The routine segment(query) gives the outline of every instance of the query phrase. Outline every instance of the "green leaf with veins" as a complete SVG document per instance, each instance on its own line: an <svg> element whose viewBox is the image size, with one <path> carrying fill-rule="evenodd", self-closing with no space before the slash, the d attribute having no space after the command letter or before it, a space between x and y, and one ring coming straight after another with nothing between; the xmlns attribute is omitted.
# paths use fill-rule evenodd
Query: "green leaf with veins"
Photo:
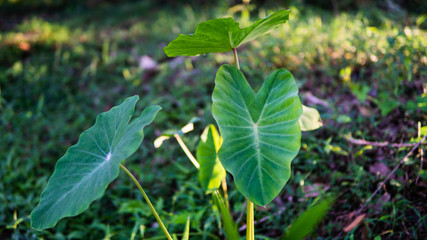
<svg viewBox="0 0 427 240"><path fill-rule="evenodd" d="M216 76L212 110L214 117L218 124L223 141L222 145L219 151L219 158L224 168L234 176L237 189L246 197L255 204L265 206L277 196L288 180L291 173L290 166L291 162L298 152L300 147L301 131L298 121L302 113L302 105L298 96L298 88L291 73L284 69L280 69L271 74L264 82L256 95L246 80L242 72L236 68L229 65L223 65L218 71Z"/></svg>
<svg viewBox="0 0 427 240"><path fill-rule="evenodd" d="M239 23L235 22L232 18L225 18L209 20L201 23L197 26L194 34L188 35L181 34L174 40L170 42L168 46L163 49L167 56L172 57L181 55L184 56L193 56L201 54L224 52L230 51L244 43L263 35L276 28L281 24L285 23L289 18L290 10L281 10L264 19L260 19L250 26L242 29L239 27Z"/></svg>
<svg viewBox="0 0 427 240"><path fill-rule="evenodd" d="M201 139L197 148L197 159L200 165L198 176L199 181L206 193L211 193L217 189L220 185L222 181L226 176L225 170L219 161L217 153L220 148L222 142L222 138L218 133L214 125L210 124L212 125L207 126L201 136Z"/></svg>
<svg viewBox="0 0 427 240"><path fill-rule="evenodd" d="M120 162L133 154L139 147L144 137L143 128L147 125L151 123L158 112L162 108L159 106L152 106L145 109L140 116L136 118L129 123L134 112L135 105L139 98L138 96L128 97L121 105L112 108L110 111L99 114L96 120L95 125L82 133L77 143L68 149L64 156L58 160L53 174L50 178L46 187L41 195L41 199L39 205L35 208L31 214L31 226L38 230L49 228L55 226L58 221L65 217L78 215L87 209L92 202L102 196L106 188L118 175Z"/></svg>

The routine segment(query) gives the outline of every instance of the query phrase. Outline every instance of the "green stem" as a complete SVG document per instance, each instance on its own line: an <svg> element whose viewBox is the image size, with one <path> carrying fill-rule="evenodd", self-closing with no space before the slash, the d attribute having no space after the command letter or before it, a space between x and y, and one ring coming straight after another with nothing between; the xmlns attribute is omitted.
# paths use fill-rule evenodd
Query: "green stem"
<svg viewBox="0 0 427 240"><path fill-rule="evenodd" d="M204 235L208 236L213 239L219 240L219 237L216 236L210 233L198 232L194 232L196 233L189 233L190 236L206 236ZM154 237L150 238L145 238L145 240L161 240L165 238L163 237ZM174 235L178 236L182 236L185 234L181 233L179 233Z"/></svg>
<svg viewBox="0 0 427 240"><path fill-rule="evenodd" d="M138 181L133 175L126 167L121 164L120 165L121 169L126 172L127 175L131 178L138 188L142 194L144 198L148 204L152 212L163 231L165 235L168 240L173 240L171 236L167 230L161 219L151 202L149 198L141 186Z"/></svg>
<svg viewBox="0 0 427 240"><path fill-rule="evenodd" d="M223 178L221 185L223 190L225 200L228 208L229 208L230 203L229 205L228 193L227 186L226 178Z"/></svg>
<svg viewBox="0 0 427 240"><path fill-rule="evenodd" d="M238 57L236 48L233 48L234 58L236 67L240 70L239 60Z"/></svg>
<svg viewBox="0 0 427 240"><path fill-rule="evenodd" d="M254 240L254 206L252 202L248 199L247 200L247 221L246 238L248 240Z"/></svg>

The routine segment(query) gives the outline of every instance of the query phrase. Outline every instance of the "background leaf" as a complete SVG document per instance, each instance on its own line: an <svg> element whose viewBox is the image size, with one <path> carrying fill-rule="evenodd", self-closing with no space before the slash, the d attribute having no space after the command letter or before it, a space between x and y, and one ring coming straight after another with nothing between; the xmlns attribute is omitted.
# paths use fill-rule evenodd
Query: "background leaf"
<svg viewBox="0 0 427 240"><path fill-rule="evenodd" d="M170 42L168 46L163 49L167 56L172 57L181 55L184 56L193 56L201 54L211 53L226 52L231 50L246 42L254 39L269 32L271 30L286 22L289 18L290 10L281 10L264 19L260 19L250 26L242 29L239 27L239 23L235 22L232 18L225 18L209 20L201 23L197 26L194 34L188 35L181 34L174 40Z"/></svg>
<svg viewBox="0 0 427 240"><path fill-rule="evenodd" d="M156 106L152 106L145 109L140 116L129 123L134 111L135 105L139 98L138 96L128 97L121 105L112 108L110 111L102 113L97 117L95 125L82 133L77 144L69 148L65 154L57 163L54 172L41 196L40 204L33 210L31 217L31 224L33 228L40 230L55 226L58 221L65 217L77 215L86 210L91 202L101 197L109 183L113 181L118 175L120 162L134 153L140 145L144 137L143 128L152 122L155 116L162 107Z"/></svg>
<svg viewBox="0 0 427 240"><path fill-rule="evenodd" d="M215 81L216 85L213 94L213 104L212 109L213 115L218 124L224 142L219 151L219 159L226 170L233 174L237 188L243 195L256 204L264 206L275 198L289 179L291 171L290 166L292 160L298 152L300 147L301 130L298 121L302 112L302 106L298 94L298 88L291 73L284 69L277 70L266 79L256 96L246 80L242 72L236 68L229 65L223 65L218 71Z"/></svg>
<svg viewBox="0 0 427 240"><path fill-rule="evenodd" d="M319 128L323 126L319 112L314 108L308 107L304 105L303 106L303 112L299 120L301 131L311 131Z"/></svg>
<svg viewBox="0 0 427 240"><path fill-rule="evenodd" d="M199 181L206 193L211 193L216 190L220 186L222 181L226 176L226 172L218 158L217 153L222 143L222 138L218 133L214 125L210 124L210 125L206 127L202 134L196 153L197 159L200 165L198 176Z"/></svg>

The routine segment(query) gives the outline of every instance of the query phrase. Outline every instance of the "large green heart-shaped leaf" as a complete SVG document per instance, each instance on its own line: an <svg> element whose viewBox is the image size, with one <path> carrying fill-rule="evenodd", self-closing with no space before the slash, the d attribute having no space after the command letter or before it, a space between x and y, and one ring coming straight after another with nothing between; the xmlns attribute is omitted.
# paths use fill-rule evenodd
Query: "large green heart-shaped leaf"
<svg viewBox="0 0 427 240"><path fill-rule="evenodd" d="M291 73L284 69L277 70L266 79L256 95L240 70L229 65L223 65L216 75L212 109L213 115L218 124L223 141L222 145L219 151L219 158L224 168L234 176L237 189L253 203L264 206L276 197L289 179L291 173L290 166L291 162L298 152L300 147L301 130L298 121L302 112L302 106L298 94L298 88Z"/></svg>
<svg viewBox="0 0 427 240"><path fill-rule="evenodd" d="M118 175L120 162L133 154L139 147L144 137L143 128L152 122L156 114L160 111L161 107L157 106L152 106L145 109L140 116L129 122L134 112L135 105L139 98L138 96L128 97L121 105L112 108L110 111L99 114L96 120L95 125L82 133L77 144L69 148L63 157L58 160L53 175L51 176L45 189L41 195L41 199L39 205L35 208L31 214L31 224L33 228L40 230L55 226L58 221L65 217L78 215L87 209L91 202L101 197L109 183L113 181Z"/></svg>
<svg viewBox="0 0 427 240"><path fill-rule="evenodd" d="M200 167L198 175L198 179L206 193L211 193L217 189L220 185L226 174L225 170L219 160L217 153L222 143L222 139L218 133L214 125L210 124L212 125L207 126L201 136L201 140L198 146L196 154Z"/></svg>
<svg viewBox="0 0 427 240"><path fill-rule="evenodd" d="M201 23L197 26L195 33L191 35L187 35L181 34L166 47L163 49L167 56L172 57L181 55L184 56L193 56L201 54L210 53L226 52L231 50L246 42L254 39L269 32L271 30L286 22L289 18L290 10L281 10L264 19L260 19L250 26L242 29L239 27L239 23L235 22L232 18L225 18L209 20Z"/></svg>

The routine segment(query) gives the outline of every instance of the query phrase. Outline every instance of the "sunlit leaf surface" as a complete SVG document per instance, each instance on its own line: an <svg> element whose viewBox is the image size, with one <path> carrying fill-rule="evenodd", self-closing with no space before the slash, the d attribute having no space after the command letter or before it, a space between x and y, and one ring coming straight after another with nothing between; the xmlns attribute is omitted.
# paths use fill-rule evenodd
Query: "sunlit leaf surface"
<svg viewBox="0 0 427 240"><path fill-rule="evenodd" d="M197 149L197 159L200 164L200 167L198 177L203 189L208 193L210 193L215 190L219 187L226 174L225 170L219 160L217 153L220 148L222 142L222 138L219 135L214 125L210 124L212 125L207 126L201 136L201 139Z"/></svg>
<svg viewBox="0 0 427 240"><path fill-rule="evenodd" d="M250 26L242 29L239 27L239 23L235 22L232 18L225 18L209 20L201 23L198 25L194 34L187 35L181 34L166 47L163 49L167 56L172 57L181 55L184 56L194 56L199 54L225 52L229 51L248 41L252 40L269 32L287 21L289 17L290 10L281 10L264 19L260 19Z"/></svg>

